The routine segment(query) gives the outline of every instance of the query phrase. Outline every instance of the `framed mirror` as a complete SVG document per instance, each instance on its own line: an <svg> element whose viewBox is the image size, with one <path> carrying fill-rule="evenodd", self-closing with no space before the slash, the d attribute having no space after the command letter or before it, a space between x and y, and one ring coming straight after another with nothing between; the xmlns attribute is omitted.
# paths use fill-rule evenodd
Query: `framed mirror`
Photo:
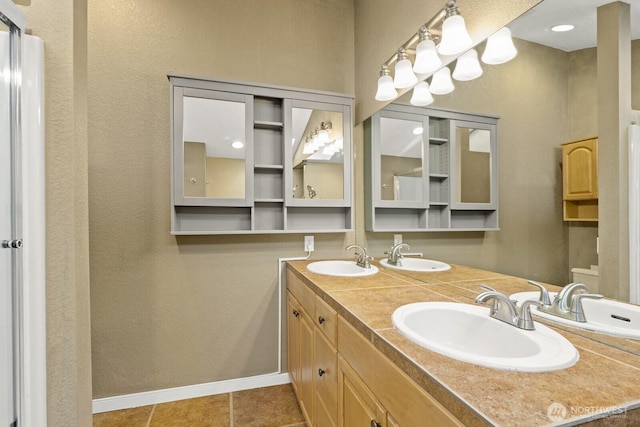
<svg viewBox="0 0 640 427"><path fill-rule="evenodd" d="M497 158L497 151L495 125L457 120L451 120L450 127L453 160L451 164L451 209L497 209L497 176L493 172L496 166Z"/></svg>
<svg viewBox="0 0 640 427"><path fill-rule="evenodd" d="M378 141L372 148L374 191L376 206L383 207L414 208L427 208L429 199L428 193L429 187L426 163L428 150L426 135L428 131L428 119L424 116L388 111L381 111L371 131L374 136L373 140Z"/></svg>
<svg viewBox="0 0 640 427"><path fill-rule="evenodd" d="M350 205L351 159L351 124L350 109L342 105L288 99L285 103L285 181L285 199L288 206L346 206Z"/></svg>
<svg viewBox="0 0 640 427"><path fill-rule="evenodd" d="M252 190L253 162L252 126L253 120L252 96L248 95L187 88L175 88L174 99L174 192L176 205L193 206L251 206L253 198Z"/></svg>

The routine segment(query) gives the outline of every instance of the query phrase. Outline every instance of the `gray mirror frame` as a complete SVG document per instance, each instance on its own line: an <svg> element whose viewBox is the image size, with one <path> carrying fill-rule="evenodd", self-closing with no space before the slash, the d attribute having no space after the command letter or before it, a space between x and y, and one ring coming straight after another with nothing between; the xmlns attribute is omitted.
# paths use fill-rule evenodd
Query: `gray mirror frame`
<svg viewBox="0 0 640 427"><path fill-rule="evenodd" d="M178 206L233 206L244 207L253 206L253 170L253 96L242 94L215 91L211 90L179 87L174 87L171 101L173 106L171 114L172 131L173 169L172 182L174 198L174 204ZM232 198L185 197L183 184L184 166L183 121L183 97L193 97L240 102L245 103L245 133L246 137L245 154L245 193L243 198Z"/></svg>
<svg viewBox="0 0 640 427"><path fill-rule="evenodd" d="M487 203L468 203L458 201L457 191L459 176L458 162L454 161L450 161L450 205L451 209L460 210L484 210L497 209L498 205L497 178L496 168L498 163L497 150L497 128L495 124L482 123L458 119L450 121L450 128L449 132L450 138L450 152L452 156L457 153L458 143L456 136L456 128L462 127L486 130L490 132L490 195L490 201Z"/></svg>

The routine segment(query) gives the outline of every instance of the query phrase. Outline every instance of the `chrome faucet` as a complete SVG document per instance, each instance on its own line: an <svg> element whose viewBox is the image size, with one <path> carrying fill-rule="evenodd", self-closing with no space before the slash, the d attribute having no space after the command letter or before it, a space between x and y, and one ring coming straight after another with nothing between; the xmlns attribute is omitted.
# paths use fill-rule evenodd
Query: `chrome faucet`
<svg viewBox="0 0 640 427"><path fill-rule="evenodd" d="M404 255L401 253L401 249L410 249L409 245L405 243L398 243L391 248L389 252L385 252L388 256L387 260L388 264L396 266L400 266L402 265L401 261Z"/></svg>
<svg viewBox="0 0 640 427"><path fill-rule="evenodd" d="M592 294L588 293L588 289L583 283L572 283L567 285L557 294L552 302L544 302L542 296L540 302L542 303L539 310L552 315L575 321L584 323L586 320L582 304L582 299L601 299L604 297L599 294ZM533 285L541 288L541 297L546 291L541 285L530 282L528 282Z"/></svg>
<svg viewBox="0 0 640 427"><path fill-rule="evenodd" d="M535 326L530 311L530 305L542 305L539 301L527 300L519 307L505 295L495 290L490 290L479 294L476 298L475 302L483 304L490 300L494 300L490 312L490 317L497 319L524 330L535 330Z"/></svg>
<svg viewBox="0 0 640 427"><path fill-rule="evenodd" d="M345 248L345 250L356 249L356 265L357 265L363 268L371 268L370 261L374 258L366 254L366 248L356 244L351 244Z"/></svg>

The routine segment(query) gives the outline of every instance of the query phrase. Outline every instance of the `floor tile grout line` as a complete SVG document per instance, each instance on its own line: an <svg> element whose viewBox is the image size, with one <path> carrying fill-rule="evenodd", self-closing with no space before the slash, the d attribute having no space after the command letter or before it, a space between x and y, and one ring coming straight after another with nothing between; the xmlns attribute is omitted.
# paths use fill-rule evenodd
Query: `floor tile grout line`
<svg viewBox="0 0 640 427"><path fill-rule="evenodd" d="M151 423L153 415L154 415L155 409L157 405L154 404L150 413L149 418L145 427L149 427Z"/></svg>

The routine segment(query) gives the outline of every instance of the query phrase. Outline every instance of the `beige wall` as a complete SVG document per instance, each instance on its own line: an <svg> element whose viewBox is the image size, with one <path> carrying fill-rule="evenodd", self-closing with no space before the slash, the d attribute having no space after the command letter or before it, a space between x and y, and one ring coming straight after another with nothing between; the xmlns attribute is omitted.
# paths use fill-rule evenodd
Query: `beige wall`
<svg viewBox="0 0 640 427"><path fill-rule="evenodd" d="M133 2L89 1L89 169L91 285L94 398L277 372L277 257L303 256L303 235L271 235L178 237L170 236L170 141L168 72L347 93L354 93L354 10L352 2L341 0L305 1L224 0L214 1L137 0ZM346 256L342 249L353 240L353 233L316 236L316 258Z"/></svg>
<svg viewBox="0 0 640 427"><path fill-rule="evenodd" d="M46 276L47 370L48 426L91 426L91 371L89 295L89 252L87 166L87 1L77 0L60 0L55 2L41 1L26 2L27 6L22 8L27 17L27 27L37 36L45 40L45 73L46 205Z"/></svg>

